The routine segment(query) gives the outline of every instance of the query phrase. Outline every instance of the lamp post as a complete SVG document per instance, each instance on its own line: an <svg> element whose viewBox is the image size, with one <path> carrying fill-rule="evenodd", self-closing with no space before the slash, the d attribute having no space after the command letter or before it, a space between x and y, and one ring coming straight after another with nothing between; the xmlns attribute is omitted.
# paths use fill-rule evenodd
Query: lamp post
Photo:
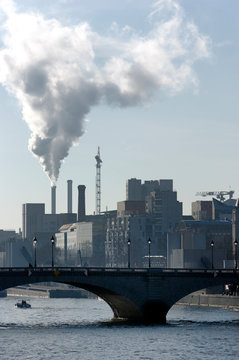
<svg viewBox="0 0 239 360"><path fill-rule="evenodd" d="M36 269L36 251L37 243L37 239L35 236L33 239L34 253L34 266Z"/></svg>
<svg viewBox="0 0 239 360"><path fill-rule="evenodd" d="M211 264L213 270L214 268L213 253L214 242L213 239L210 244L211 248Z"/></svg>
<svg viewBox="0 0 239 360"><path fill-rule="evenodd" d="M52 251L52 267L54 267L54 255L53 257L54 247L55 241L54 236L51 237Z"/></svg>
<svg viewBox="0 0 239 360"><path fill-rule="evenodd" d="M237 269L237 248L238 242L236 238L234 242L235 250L234 248L235 254L235 269Z"/></svg>
<svg viewBox="0 0 239 360"><path fill-rule="evenodd" d="M128 268L130 268L130 249L131 241L129 238L127 242L128 246Z"/></svg>
<svg viewBox="0 0 239 360"><path fill-rule="evenodd" d="M148 260L149 258L148 266L150 269L151 265L151 257L150 250L151 240L149 237L147 243L148 241Z"/></svg>

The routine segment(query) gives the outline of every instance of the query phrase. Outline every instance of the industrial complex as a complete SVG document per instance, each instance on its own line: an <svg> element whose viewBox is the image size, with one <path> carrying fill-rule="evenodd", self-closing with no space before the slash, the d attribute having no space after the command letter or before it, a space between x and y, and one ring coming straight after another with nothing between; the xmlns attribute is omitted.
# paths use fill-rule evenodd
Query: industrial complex
<svg viewBox="0 0 239 360"><path fill-rule="evenodd" d="M18 234L13 231L0 230L0 267L37 265L42 266L52 266L54 255L54 266L147 267L208 269L213 268L237 268L237 243L239 227L239 201L233 198L233 191L200 193L199 196L211 196L212 200L199 200L192 203L192 215L183 216L182 209L182 203L177 200L177 192L173 189L173 179L145 180L133 178L126 180L126 199L118 202L115 211L101 211L101 171L102 161L99 148L95 157L96 163L96 206L94 214L86 214L86 207L85 184L77 185L78 191L78 213L72 213L72 195L73 184L72 180L67 180L67 201L65 213L56 213L57 190L55 185L51 187L51 214L45 213L45 203L27 203L22 205L22 232Z"/></svg>

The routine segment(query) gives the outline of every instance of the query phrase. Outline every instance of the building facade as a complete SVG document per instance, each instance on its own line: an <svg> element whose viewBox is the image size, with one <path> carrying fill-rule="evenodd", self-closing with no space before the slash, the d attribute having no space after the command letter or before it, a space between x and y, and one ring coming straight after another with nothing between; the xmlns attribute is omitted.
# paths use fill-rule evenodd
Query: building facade
<svg viewBox="0 0 239 360"><path fill-rule="evenodd" d="M106 226L106 215L94 215L90 216L85 216L86 221L63 225L55 235L56 239L56 247L58 255L58 262L65 266L105 266L105 248Z"/></svg>
<svg viewBox="0 0 239 360"><path fill-rule="evenodd" d="M239 238L239 199L237 199L235 206L235 207L232 212L232 241L233 257L234 267L238 267L239 263L238 258Z"/></svg>
<svg viewBox="0 0 239 360"><path fill-rule="evenodd" d="M107 222L106 243L105 247L106 253L106 266L113 267L127 267L129 261L131 267L143 267L145 264L145 259L148 255L148 238L152 238L152 220L150 216L144 215L138 215L130 214L122 216L115 216L115 218L109 218ZM155 244L152 243L152 248L155 249ZM131 243L128 245L128 240Z"/></svg>
<svg viewBox="0 0 239 360"><path fill-rule="evenodd" d="M234 199L230 199L223 202L220 201L214 198L212 200L212 219L217 220L226 220L231 221L232 219L232 212L235 206L236 200Z"/></svg>
<svg viewBox="0 0 239 360"><path fill-rule="evenodd" d="M182 203L177 201L177 194L173 189L173 181L168 179L164 180L152 180L143 182L135 178L127 181L126 188L126 195L127 201L117 202L117 215L113 218L109 219L107 223L106 246L106 263L110 266L127 266L128 260L128 252L130 251L131 264L137 266L148 266L148 238L151 242L150 249L151 255L155 262L166 265L165 261L161 259L166 259L167 247L167 234L168 230L180 222L182 215ZM128 247L128 239L130 239L130 250Z"/></svg>
<svg viewBox="0 0 239 360"><path fill-rule="evenodd" d="M168 232L167 251L167 266L170 268L196 268L200 269L217 268L221 268L225 267L225 264L232 259L232 227L230 221L214 220L205 220L201 221L191 220L181 221L178 227Z"/></svg>
<svg viewBox="0 0 239 360"><path fill-rule="evenodd" d="M192 217L196 220L211 220L213 219L212 214L212 201L196 201L192 203Z"/></svg>
<svg viewBox="0 0 239 360"><path fill-rule="evenodd" d="M0 229L0 267L18 266L22 266L26 264L26 258L24 257L25 253L24 252L24 248L25 244L22 241L22 236L21 232L17 233L13 230L4 230Z"/></svg>
<svg viewBox="0 0 239 360"><path fill-rule="evenodd" d="M139 179L133 178L126 181L126 200L131 201L139 201L144 199L142 192L142 187L141 180Z"/></svg>
<svg viewBox="0 0 239 360"><path fill-rule="evenodd" d="M76 213L48 214L45 213L45 204L38 203L29 203L23 204L22 215L22 225L23 231L22 236L24 240L32 241L32 239L36 236L41 243L48 239L49 240L52 235L63 225L68 223L72 223L76 221Z"/></svg>

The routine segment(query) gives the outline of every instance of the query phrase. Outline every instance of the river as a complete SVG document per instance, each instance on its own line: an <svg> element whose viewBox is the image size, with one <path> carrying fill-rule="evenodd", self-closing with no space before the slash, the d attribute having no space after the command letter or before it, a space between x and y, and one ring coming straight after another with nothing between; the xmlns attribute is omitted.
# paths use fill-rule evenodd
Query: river
<svg viewBox="0 0 239 360"><path fill-rule="evenodd" d="M32 309L19 309L14 306L19 298L9 297L0 299L0 360L7 360L94 360L98 359L115 360L134 360L156 360L161 359L166 360L207 359L214 360L239 359L239 312L229 310L193 307L174 306L167 315L167 325L137 326L121 324L114 324L111 320L113 313L105 302L94 299L44 299L38 298L30 299Z"/></svg>

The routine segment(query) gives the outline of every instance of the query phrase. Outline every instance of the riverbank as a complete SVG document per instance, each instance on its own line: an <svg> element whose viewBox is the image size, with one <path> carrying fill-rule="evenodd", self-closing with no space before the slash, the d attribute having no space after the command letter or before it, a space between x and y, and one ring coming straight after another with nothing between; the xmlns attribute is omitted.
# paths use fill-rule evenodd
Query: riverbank
<svg viewBox="0 0 239 360"><path fill-rule="evenodd" d="M19 286L12 288L7 289L5 292L5 296L12 296L16 297L17 296L21 297L34 298L93 298L97 296L89 292L82 289L78 289L73 287L63 287L47 285L33 285L35 284L27 286Z"/></svg>
<svg viewBox="0 0 239 360"><path fill-rule="evenodd" d="M211 307L227 309L232 309L238 311L239 311L239 296L230 295L214 294L204 294L199 292L195 292L181 299L177 304L181 305L190 306Z"/></svg>

